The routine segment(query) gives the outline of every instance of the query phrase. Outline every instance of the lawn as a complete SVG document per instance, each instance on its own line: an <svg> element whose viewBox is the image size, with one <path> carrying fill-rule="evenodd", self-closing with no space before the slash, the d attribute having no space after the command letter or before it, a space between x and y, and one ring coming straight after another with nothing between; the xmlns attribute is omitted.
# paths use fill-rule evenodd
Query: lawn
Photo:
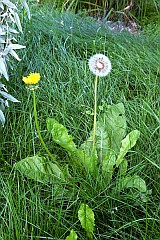
<svg viewBox="0 0 160 240"><path fill-rule="evenodd" d="M41 7L37 8L31 8L32 17L29 22L24 14L22 21L23 31L18 40L20 44L25 45L27 49L23 49L18 53L22 60L18 64L13 58L12 63L13 69L10 73L10 79L7 90L21 103L12 103L5 113L6 121L4 128L0 127L0 154L1 160L0 167L0 216L1 220L0 229L0 239L4 240L37 239L48 239L61 240L66 239L72 228L77 234L79 239L97 239L156 240L160 239L160 158L160 28L158 24L151 24L147 26L137 34L132 34L126 31L118 32L111 32L106 25L89 17L81 17L72 13L62 13ZM112 69L108 76L99 78L97 93L97 118L101 116L104 105L114 105L120 103L124 104L127 127L127 134L136 129L140 131L140 136L135 145L126 155L128 166L127 174L137 174L145 181L148 194L143 197L136 189L124 189L117 194L113 191L117 185L116 172L114 172L112 181L106 186L100 175L95 178L90 174L79 171L79 167L72 163L69 153L52 140L52 135L47 131L46 118L53 118L67 129L78 148L88 138L93 125L94 93L94 76L88 66L88 61L91 56L98 53L102 53L110 58ZM14 164L21 160L34 155L48 156L41 143L35 126L32 91L27 90L25 85L22 81L22 76L26 76L31 72L38 72L41 76L39 87L36 91L37 111L40 131L46 145L61 166L68 164L68 170L74 180L67 182L58 181L52 182L39 182L29 178L24 174L14 169ZM82 203L88 204L95 214L95 225L92 237L87 236L78 219L78 210Z"/></svg>

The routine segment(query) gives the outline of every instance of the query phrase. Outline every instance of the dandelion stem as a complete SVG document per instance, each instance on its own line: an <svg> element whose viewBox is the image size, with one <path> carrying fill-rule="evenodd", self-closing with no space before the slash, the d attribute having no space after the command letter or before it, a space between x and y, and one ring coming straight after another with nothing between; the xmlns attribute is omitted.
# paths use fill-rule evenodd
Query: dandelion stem
<svg viewBox="0 0 160 240"><path fill-rule="evenodd" d="M94 86L94 118L93 131L92 146L93 151L94 149L95 143L96 129L96 122L97 108L97 89L98 75L96 74Z"/></svg>
<svg viewBox="0 0 160 240"><path fill-rule="evenodd" d="M54 157L48 149L41 135L39 127L37 114L36 105L36 99L35 92L33 89L32 93L33 91L33 98L34 112L35 123L38 135L41 142L44 148L53 161L57 164L57 165L61 170L61 166L56 162Z"/></svg>

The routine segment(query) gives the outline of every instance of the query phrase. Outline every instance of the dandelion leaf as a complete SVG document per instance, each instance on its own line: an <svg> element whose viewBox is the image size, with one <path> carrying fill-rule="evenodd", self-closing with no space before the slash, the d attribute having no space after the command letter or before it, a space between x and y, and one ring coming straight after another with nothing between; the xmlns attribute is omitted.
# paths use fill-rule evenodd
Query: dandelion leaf
<svg viewBox="0 0 160 240"><path fill-rule="evenodd" d="M91 173L95 173L95 172L97 169L98 162L98 158L96 149L93 150L92 133L91 136L82 144L81 144L79 152L80 155L81 153L81 158L86 170L90 172Z"/></svg>
<svg viewBox="0 0 160 240"><path fill-rule="evenodd" d="M121 103L115 105L107 106L106 111L102 114L97 122L96 139L96 144L97 150L102 168L102 172L106 179L108 183L109 183L112 177L113 171L113 165L114 167L116 161L116 157L120 149L122 139L124 138L126 131L126 120L124 107L125 106Z"/></svg>
<svg viewBox="0 0 160 240"><path fill-rule="evenodd" d="M34 180L45 183L52 183L56 181L57 179L62 181L64 180L64 176L62 172L58 167L57 165L47 160L46 158L37 156L32 156L34 157L28 157L24 159L23 159L14 165L14 168L19 171L27 177Z"/></svg>
<svg viewBox="0 0 160 240"><path fill-rule="evenodd" d="M77 236L76 232L72 229L69 236L67 236L65 240L77 240Z"/></svg>
<svg viewBox="0 0 160 240"><path fill-rule="evenodd" d="M120 180L119 189L120 191L126 188L135 188L139 190L140 192L145 193L147 190L146 184L144 180L142 178L135 174L136 175L131 176L127 176L121 179Z"/></svg>
<svg viewBox="0 0 160 240"><path fill-rule="evenodd" d="M124 157L128 151L129 150L135 145L140 135L140 132L137 130L133 130L135 131L131 131L122 141L122 143L119 154L116 161L116 166L118 167L122 161L123 161Z"/></svg>
<svg viewBox="0 0 160 240"><path fill-rule="evenodd" d="M121 176L125 175L127 171L128 163L126 159L124 157L123 159L119 165L119 176Z"/></svg>
<svg viewBox="0 0 160 240"><path fill-rule="evenodd" d="M109 184L112 178L113 173L114 169L114 166L116 162L116 157L114 152L112 151L110 151L108 150L105 157L102 161L102 171L104 178L105 176L106 184Z"/></svg>
<svg viewBox="0 0 160 240"><path fill-rule="evenodd" d="M88 236L90 237L93 232L95 224L94 212L92 210L87 204L81 204L81 205L78 211L78 219L80 220L82 228L84 228Z"/></svg>
<svg viewBox="0 0 160 240"><path fill-rule="evenodd" d="M62 124L58 123L55 119L51 118L48 118L47 121L47 128L48 130L52 135L54 142L55 142L68 151L69 154L71 159L74 162L76 162L77 166L81 167L82 165L80 164L83 164L87 171L93 172L95 168L94 165L94 161L95 155L93 155L93 157L84 152L83 149L78 149L73 141L72 136L69 135L67 130Z"/></svg>
<svg viewBox="0 0 160 240"><path fill-rule="evenodd" d="M94 174L97 170L98 158L96 152L97 151L88 151L85 149L78 149L78 150L74 152L74 156L72 153L72 157L73 155L75 159L76 157L78 161L79 160L83 165L87 173L88 172L92 174Z"/></svg>
<svg viewBox="0 0 160 240"><path fill-rule="evenodd" d="M53 140L62 147L66 149L67 151L72 152L77 150L75 143L73 141L72 136L69 135L67 130L62 124L58 123L55 119L51 118L47 118L47 127L48 131L52 134Z"/></svg>

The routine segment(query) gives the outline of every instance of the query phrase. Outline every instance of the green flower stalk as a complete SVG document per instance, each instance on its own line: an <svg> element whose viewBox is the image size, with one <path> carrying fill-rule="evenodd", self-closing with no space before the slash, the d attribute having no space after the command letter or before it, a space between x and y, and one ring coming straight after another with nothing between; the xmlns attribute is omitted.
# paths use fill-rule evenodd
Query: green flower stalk
<svg viewBox="0 0 160 240"><path fill-rule="evenodd" d="M97 108L97 89L98 79L98 75L96 75L94 85L94 118L93 131L92 144L94 149L95 142L96 128L96 122Z"/></svg>
<svg viewBox="0 0 160 240"><path fill-rule="evenodd" d="M94 54L89 60L88 65L89 63L89 68L94 75L96 75L94 85L94 118L93 129L92 144L92 148L94 151L95 141L96 131L96 127L97 109L97 90L98 80L98 76L101 77L107 76L111 70L111 63L109 59L109 58L102 54Z"/></svg>
<svg viewBox="0 0 160 240"><path fill-rule="evenodd" d="M32 90L33 95L33 99L34 113L35 123L38 135L42 145L46 151L48 155L57 166L61 169L62 169L60 165L56 162L54 157L48 149L41 135L39 127L37 114L36 103L36 98L35 91L38 87L38 84L37 84L40 80L40 74L38 73L30 73L27 77L23 77L23 79L22 79L25 83L26 84L28 89L31 90Z"/></svg>
<svg viewBox="0 0 160 240"><path fill-rule="evenodd" d="M36 99L35 92L33 89L33 98L34 112L35 123L38 135L41 142L44 148L48 154L51 158L51 159L55 161L54 157L53 156L48 149L41 135L39 127L37 114L36 105Z"/></svg>

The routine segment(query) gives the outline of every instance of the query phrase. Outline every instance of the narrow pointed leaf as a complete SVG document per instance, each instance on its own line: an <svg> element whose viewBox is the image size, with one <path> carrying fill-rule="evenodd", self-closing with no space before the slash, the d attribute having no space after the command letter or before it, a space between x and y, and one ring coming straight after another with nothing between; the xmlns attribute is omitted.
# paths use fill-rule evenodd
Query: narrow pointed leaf
<svg viewBox="0 0 160 240"><path fill-rule="evenodd" d="M0 112L0 121L2 125L3 127L5 123L5 117L1 109Z"/></svg>
<svg viewBox="0 0 160 240"><path fill-rule="evenodd" d="M11 2L12 1L6 0L1 0L1 2L8 6L10 8L16 9L16 5Z"/></svg>
<svg viewBox="0 0 160 240"><path fill-rule="evenodd" d="M7 89L5 85L0 82L0 88L5 90L7 93Z"/></svg>
<svg viewBox="0 0 160 240"><path fill-rule="evenodd" d="M116 161L116 166L118 167L121 162L123 161L124 157L128 151L129 150L135 145L140 135L140 132L137 130L135 130L131 132L122 140L122 146L121 146L119 154Z"/></svg>
<svg viewBox="0 0 160 240"><path fill-rule="evenodd" d="M19 44L11 44L7 46L9 47L7 48L12 49L20 49L25 48L27 47Z"/></svg>
<svg viewBox="0 0 160 240"><path fill-rule="evenodd" d="M0 71L4 76L6 79L6 80L10 80L9 79L6 67L5 62L5 61L1 56L0 59Z"/></svg>
<svg viewBox="0 0 160 240"><path fill-rule="evenodd" d="M14 12L14 18L19 31L22 33L23 32L22 29L21 23L17 12Z"/></svg>
<svg viewBox="0 0 160 240"><path fill-rule="evenodd" d="M1 1L0 3L0 7L3 11L4 9L4 7Z"/></svg>
<svg viewBox="0 0 160 240"><path fill-rule="evenodd" d="M16 60L21 61L21 60L18 56L16 52L13 50L11 48L9 52Z"/></svg>
<svg viewBox="0 0 160 240"><path fill-rule="evenodd" d="M21 0L25 10L26 10L28 17L29 21L31 17L30 15L30 11L27 3L26 0Z"/></svg>
<svg viewBox="0 0 160 240"><path fill-rule="evenodd" d="M4 44L5 43L5 39L1 37L0 40L0 44Z"/></svg>
<svg viewBox="0 0 160 240"><path fill-rule="evenodd" d="M0 90L0 94L8 100L14 102L21 102L19 101L11 95L5 92Z"/></svg>
<svg viewBox="0 0 160 240"><path fill-rule="evenodd" d="M18 34L19 32L13 28L9 27L9 29L8 29L10 33Z"/></svg>

